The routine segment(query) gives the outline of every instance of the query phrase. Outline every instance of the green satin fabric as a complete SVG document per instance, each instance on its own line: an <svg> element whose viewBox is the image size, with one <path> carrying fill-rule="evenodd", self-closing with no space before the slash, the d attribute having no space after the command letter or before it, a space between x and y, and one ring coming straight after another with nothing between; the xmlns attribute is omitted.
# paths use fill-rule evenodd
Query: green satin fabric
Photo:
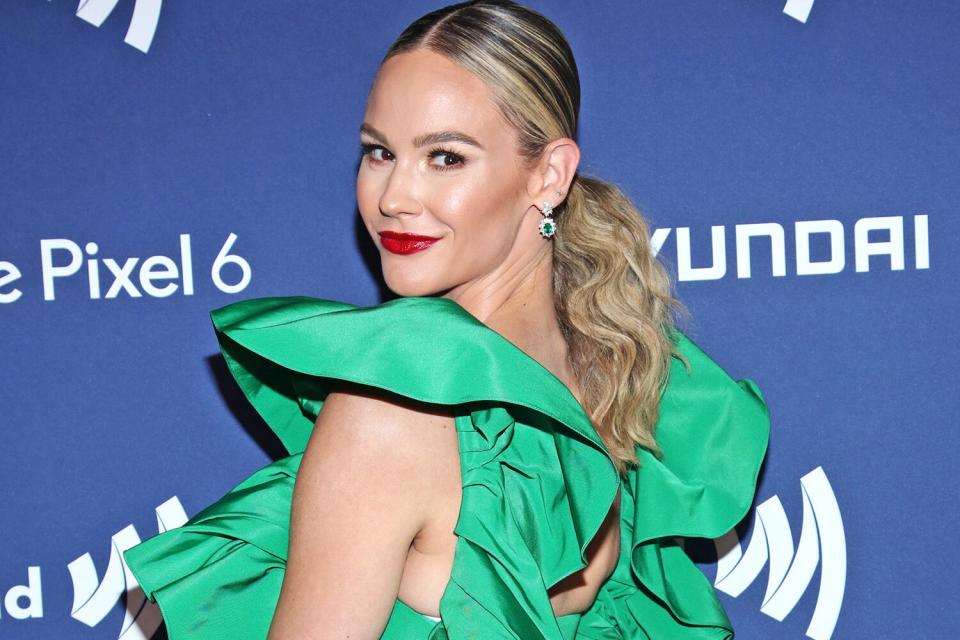
<svg viewBox="0 0 960 640"><path fill-rule="evenodd" d="M677 544L674 536L717 537L731 529L749 510L770 429L762 397L752 381L734 381L686 337L678 335L678 346L690 367L675 359L662 401L657 433L663 454L659 459L640 449L641 467L620 478L602 442L577 400L553 374L455 303L445 298L411 297L367 308L312 298L267 298L235 303L212 313L223 354L239 386L292 455L261 469L180 528L156 536L127 551L126 560L148 597L160 604L171 640L256 640L265 639L278 597L287 556L290 500L300 457L330 384L344 380L425 402L447 405L456 416L463 490L452 575L440 601L441 622L431 621L398 600L381 637L385 640L615 640L630 639L701 640L732 637L731 626L709 582ZM621 554L615 570L588 611L556 618L546 589L586 565L584 554L621 487Z"/></svg>

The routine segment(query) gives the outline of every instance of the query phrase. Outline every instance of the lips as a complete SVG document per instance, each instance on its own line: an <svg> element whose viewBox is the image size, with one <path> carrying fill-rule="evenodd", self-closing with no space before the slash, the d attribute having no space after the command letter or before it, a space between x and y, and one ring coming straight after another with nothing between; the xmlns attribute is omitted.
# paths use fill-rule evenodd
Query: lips
<svg viewBox="0 0 960 640"><path fill-rule="evenodd" d="M415 253L427 249L441 238L405 233L401 233L389 231L379 232L382 246L393 253L404 255Z"/></svg>

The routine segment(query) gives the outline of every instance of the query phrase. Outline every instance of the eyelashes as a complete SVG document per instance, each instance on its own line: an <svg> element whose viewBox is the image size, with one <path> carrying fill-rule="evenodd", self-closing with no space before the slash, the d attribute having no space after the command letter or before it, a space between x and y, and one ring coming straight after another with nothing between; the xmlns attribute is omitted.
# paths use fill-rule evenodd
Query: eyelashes
<svg viewBox="0 0 960 640"><path fill-rule="evenodd" d="M361 156L370 156L373 161L381 161L393 159L392 154L384 147L382 145L370 143L361 143L360 148ZM389 156L389 158L377 158L373 156L377 151L382 151L384 156Z"/></svg>
<svg viewBox="0 0 960 640"><path fill-rule="evenodd" d="M427 154L430 166L437 171L443 172L463 167L466 163L466 158L450 149L441 146L437 146L430 149ZM392 161L396 157L382 145L373 143L361 143L360 147L361 157L368 157L371 162L375 163Z"/></svg>
<svg viewBox="0 0 960 640"><path fill-rule="evenodd" d="M465 165L465 158L462 156L450 150L439 146L431 149L428 154L432 161L437 158L444 158L441 165L430 164L440 171L445 171ZM448 163L447 160L453 161Z"/></svg>

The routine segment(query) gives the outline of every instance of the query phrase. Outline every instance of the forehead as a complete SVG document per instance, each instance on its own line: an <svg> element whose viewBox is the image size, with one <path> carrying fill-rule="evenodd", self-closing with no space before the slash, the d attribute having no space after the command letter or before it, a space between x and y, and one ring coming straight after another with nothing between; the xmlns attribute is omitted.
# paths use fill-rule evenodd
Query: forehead
<svg viewBox="0 0 960 640"><path fill-rule="evenodd" d="M512 133L495 104L492 93L481 79L446 57L426 49L419 49L390 57L380 68L368 97L365 121L389 136L394 144L402 141L391 139L396 135L403 135L405 142L417 135L437 130L456 129L480 138L512 138Z"/></svg>

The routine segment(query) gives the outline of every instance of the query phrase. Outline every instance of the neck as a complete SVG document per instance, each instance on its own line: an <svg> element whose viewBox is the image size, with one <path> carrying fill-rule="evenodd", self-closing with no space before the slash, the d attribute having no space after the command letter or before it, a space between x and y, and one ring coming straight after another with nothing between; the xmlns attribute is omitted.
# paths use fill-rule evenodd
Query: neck
<svg viewBox="0 0 960 640"><path fill-rule="evenodd" d="M507 266L497 272L450 290L444 296L455 300L466 310L492 329L503 336L550 371L569 387L575 388L572 372L567 361L567 346L561 331L554 305L552 277L552 248L548 244L533 259L521 265Z"/></svg>

